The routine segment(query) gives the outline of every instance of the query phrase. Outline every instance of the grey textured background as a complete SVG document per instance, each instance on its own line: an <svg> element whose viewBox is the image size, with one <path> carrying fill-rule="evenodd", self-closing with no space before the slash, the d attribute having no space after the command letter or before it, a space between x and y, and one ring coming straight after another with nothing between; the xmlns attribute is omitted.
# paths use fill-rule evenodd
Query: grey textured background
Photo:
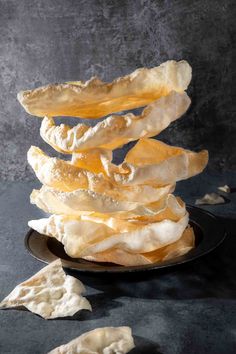
<svg viewBox="0 0 236 354"><path fill-rule="evenodd" d="M210 153L209 170L193 179L178 183L177 192L187 202L193 204L196 198L208 192L216 191L217 186L227 184L235 188L236 172L232 172L236 166L236 124L233 118L234 113L232 80L233 74L232 54L234 24L233 9L234 0L162 1L119 0L115 1L80 0L0 0L0 152L0 180L17 180L13 183L0 182L0 300L4 297L19 283L39 270L43 265L27 254L23 241L29 219L41 217L42 212L29 203L29 195L35 184L35 178L26 162L26 153L31 144L37 145L54 154L39 137L40 119L27 115L17 102L16 95L19 90L32 88L52 82L89 79L93 75L98 75L105 80L111 80L117 76L124 75L142 66L155 66L168 59L187 59L193 67L193 78L189 91L192 98L192 105L187 115L170 126L160 137L167 142L193 149L208 148ZM131 278L100 278L78 275L86 286L88 298L94 309L92 313L81 313L70 319L46 321L28 312L12 311L0 311L0 354L37 354L44 353L92 328L106 326L131 325L137 347L132 353L143 354L234 354L236 345L235 268L235 241L236 231L235 215L236 193L227 194L228 204L204 207L210 211L221 216L229 235L223 244L214 252L194 262L167 271L141 274ZM123 149L116 153L117 162L122 156Z"/></svg>
<svg viewBox="0 0 236 354"><path fill-rule="evenodd" d="M26 162L26 153L31 144L35 144L50 152L39 136L40 119L27 115L17 102L16 95L19 90L32 88L52 82L71 80L89 79L93 75L98 75L105 80L111 80L117 76L124 75L142 66L153 67L169 59L187 59L193 67L193 79L189 92L192 98L192 107L184 118L176 122L161 135L162 139L170 143L194 149L207 148L210 153L209 168L215 170L228 170L236 168L236 127L232 97L232 77L233 73L232 60L233 33L235 20L233 16L233 0L197 1L135 1L55 0L20 0L0 0L0 108L1 120L0 143L1 154L0 165L0 180L30 180L35 179Z"/></svg>

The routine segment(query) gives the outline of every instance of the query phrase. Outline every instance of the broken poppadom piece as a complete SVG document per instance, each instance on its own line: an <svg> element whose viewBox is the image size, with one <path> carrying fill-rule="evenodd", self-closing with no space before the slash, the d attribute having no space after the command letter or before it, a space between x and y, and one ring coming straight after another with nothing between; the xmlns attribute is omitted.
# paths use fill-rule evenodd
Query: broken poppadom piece
<svg viewBox="0 0 236 354"><path fill-rule="evenodd" d="M129 75L117 79L110 83L106 83L95 77L86 82L81 81L68 83L50 85L31 90L19 92L17 98L26 111L30 114L41 117L48 116L68 116L86 118L100 118L112 113L144 106L154 101L163 96L168 95L171 91L182 92L186 90L191 80L192 72L190 65L184 60L178 62L171 60L151 69L145 68L138 69Z"/></svg>
<svg viewBox="0 0 236 354"><path fill-rule="evenodd" d="M231 191L230 187L227 185L222 186L218 187L218 190L223 192L226 193L230 193Z"/></svg>
<svg viewBox="0 0 236 354"><path fill-rule="evenodd" d="M203 197L196 200L195 205L212 205L221 204L225 203L225 199L221 196L216 193L208 193L210 194L205 194Z"/></svg>
<svg viewBox="0 0 236 354"><path fill-rule="evenodd" d="M135 347L132 335L131 328L123 326L125 327L110 327L98 328L91 331L85 333L66 344L60 346L49 352L48 354L125 354Z"/></svg>
<svg viewBox="0 0 236 354"><path fill-rule="evenodd" d="M62 267L61 260L56 260L44 268L27 280L17 286L0 304L0 308L10 308L25 307L30 311L37 314L46 319L51 319L61 317L72 316L79 311L84 309L92 311L89 301L84 297L80 295L85 292L84 284L72 276L66 275Z"/></svg>

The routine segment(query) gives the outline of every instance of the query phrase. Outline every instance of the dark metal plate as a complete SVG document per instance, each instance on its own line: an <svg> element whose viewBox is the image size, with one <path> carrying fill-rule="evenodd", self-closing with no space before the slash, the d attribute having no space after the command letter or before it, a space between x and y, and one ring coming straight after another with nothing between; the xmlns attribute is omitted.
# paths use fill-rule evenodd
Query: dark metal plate
<svg viewBox="0 0 236 354"><path fill-rule="evenodd" d="M46 263L49 263L59 258L61 258L64 267L85 272L102 272L111 273L115 272L119 273L149 270L153 269L157 269L174 266L191 261L210 252L218 246L224 239L226 235L224 228L220 220L210 213L202 209L191 206L187 206L187 209L190 215L190 224L194 229L196 240L196 247L188 253L182 256L169 260L147 265L125 267L109 263L101 263L88 261L81 259L75 259L70 257L65 253L63 245L55 239L38 233L34 230L30 229L25 238L25 245L30 254L37 259Z"/></svg>

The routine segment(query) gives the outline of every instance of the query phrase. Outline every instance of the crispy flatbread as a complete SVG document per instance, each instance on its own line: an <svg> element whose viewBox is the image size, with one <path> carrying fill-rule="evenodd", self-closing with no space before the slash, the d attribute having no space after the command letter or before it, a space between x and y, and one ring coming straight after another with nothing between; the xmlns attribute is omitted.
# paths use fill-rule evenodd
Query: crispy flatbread
<svg viewBox="0 0 236 354"><path fill-rule="evenodd" d="M223 204L225 203L225 199L223 197L216 193L208 193L210 194L205 194L203 197L196 200L195 205L212 205Z"/></svg>
<svg viewBox="0 0 236 354"><path fill-rule="evenodd" d="M111 163L111 158L106 155L101 154L101 162L105 173L92 171L88 169L89 167L84 168L78 167L81 160L84 160L80 157L77 162L71 161L67 161L56 158L50 158L40 149L32 145L28 152L28 161L41 183L58 190L65 191L72 191L78 189L89 189L95 192L102 193L109 190L120 191L119 186L132 185L141 185L164 186L170 184L175 184L176 181L186 179L199 173L204 169L208 161L208 152L204 150L198 153L193 152L177 147L172 147L159 141L152 139L140 139L136 145L128 152L123 163L118 166ZM96 171L98 169L96 164Z"/></svg>
<svg viewBox="0 0 236 354"><path fill-rule="evenodd" d="M219 185L218 190L225 193L230 193L231 191L229 186L227 185L223 185L225 186L220 186Z"/></svg>
<svg viewBox="0 0 236 354"><path fill-rule="evenodd" d="M205 149L197 153L178 147L171 146L154 139L140 139L132 149L130 149L126 156L124 161L121 165L117 166L113 164L104 156L102 157L103 165L107 175L115 182L118 184L127 185L138 184L150 184L155 183L161 186L167 184L171 184L188 178L200 173L206 167L208 160L208 153Z"/></svg>
<svg viewBox="0 0 236 354"><path fill-rule="evenodd" d="M56 150L63 153L73 153L96 148L98 147L111 150L120 147L129 142L141 138L154 136L158 134L167 127L170 123L179 118L186 112L190 104L190 99L186 93L171 92L168 96L162 97L149 105L144 109L141 115L137 116L131 113L119 116L115 115L109 117L98 123L93 127L89 127L83 124L79 124L73 127L63 124L56 126L53 118L49 117L45 117L42 122L40 130L41 137Z"/></svg>
<svg viewBox="0 0 236 354"><path fill-rule="evenodd" d="M60 260L57 260L42 269L30 278L17 286L0 304L0 308L10 308L25 307L30 311L37 314L46 319L51 319L59 317L72 316L77 312L83 309L90 310L91 312L91 306L89 302L85 297L80 295L86 291L83 284L77 279L64 273Z"/></svg>
<svg viewBox="0 0 236 354"><path fill-rule="evenodd" d="M144 68L138 69L129 75L117 79L110 83L106 83L95 77L86 82L79 81L77 82L49 85L32 90L23 91L18 94L18 99L21 104L28 113L39 117L50 116L69 116L85 118L100 118L112 113L144 106L154 101L163 96L167 95L172 91L182 92L186 90L191 80L192 73L190 65L185 61L167 61L159 66L150 69Z"/></svg>
<svg viewBox="0 0 236 354"><path fill-rule="evenodd" d="M192 228L188 228L184 230L183 234L179 240L166 246L152 252L138 254L134 253L130 253L121 249L114 249L99 253L95 254L91 256L84 257L84 259L91 261L102 262L106 262L113 263L125 266L134 266L151 264L166 260L175 258L183 255L187 253L194 247L195 243L195 238L194 233Z"/></svg>
<svg viewBox="0 0 236 354"><path fill-rule="evenodd" d="M127 327L106 327L102 328L98 328L91 331L85 333L66 344L60 346L51 351L47 354L113 354L125 354L135 347L132 335L131 328Z"/></svg>
<svg viewBox="0 0 236 354"><path fill-rule="evenodd" d="M154 190L156 193L154 195L150 195L149 199L149 203L142 203L142 200L136 201L129 201L129 199L124 200L110 197L105 194L101 194L88 190L79 189L71 192L62 192L46 186L44 186L39 190L33 190L30 197L31 203L37 205L39 208L48 213L55 214L71 215L78 216L84 213L98 213L103 214L103 213L120 215L120 218L125 218L136 217L144 220L146 216L155 219L160 212L164 209L170 211L167 215L171 218L174 214L178 214L177 210L182 210L182 207L173 195L168 194L172 187L165 187ZM168 202L166 199L168 195Z"/></svg>
<svg viewBox="0 0 236 354"><path fill-rule="evenodd" d="M40 233L55 238L63 244L66 252L70 256L75 258L88 256L115 248L122 249L131 253L144 253L153 251L172 243L178 240L187 226L189 218L187 212L180 220L176 222L166 219L160 222L156 222L145 225L141 225L130 223L129 230L127 222L124 221L120 223L120 232L118 234L116 229L106 225L102 219L98 222L86 220L80 217L76 218L71 216L52 215L51 217L42 219L29 221L29 226ZM124 224L125 228L121 229ZM115 224L116 228L119 224Z"/></svg>

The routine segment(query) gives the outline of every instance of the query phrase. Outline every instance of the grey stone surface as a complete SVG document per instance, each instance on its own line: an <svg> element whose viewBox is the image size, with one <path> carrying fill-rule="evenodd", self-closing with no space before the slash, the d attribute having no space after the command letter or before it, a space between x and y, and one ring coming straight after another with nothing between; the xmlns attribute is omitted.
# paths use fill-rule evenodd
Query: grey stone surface
<svg viewBox="0 0 236 354"><path fill-rule="evenodd" d="M233 70L232 57L233 34L235 27L235 20L233 14L234 0L197 1L179 0L175 1L109 0L30 0L0 0L0 127L0 180L32 180L34 177L26 162L26 152L33 143L50 151L39 137L40 119L27 115L17 102L16 95L19 90L32 88L52 82L59 82L67 80L87 80L93 75L98 75L105 80L111 80L117 76L124 75L142 66L153 67L168 59L187 59L193 67L193 79L189 92L192 98L192 106L186 116L174 124L161 135L162 139L170 143L194 149L207 148L210 153L210 168L228 170L236 167L236 125L234 117L235 108L232 101L232 74ZM117 155L121 158L121 150Z"/></svg>
<svg viewBox="0 0 236 354"><path fill-rule="evenodd" d="M100 275L91 276L78 273L71 273L83 281L87 290L87 296L93 306L93 312L82 312L69 319L51 320L47 321L29 312L13 310L0 310L0 354L43 354L85 332L97 327L127 325L132 327L137 347L131 354L234 354L236 346L236 301L235 256L236 248L235 237L236 223L233 217L236 205L236 193L228 195L229 203L205 208L221 216L229 235L221 246L210 254L188 264L163 271L117 276L107 277ZM42 213L29 203L29 194L36 183L18 182L0 183L0 211L0 300L8 294L16 285L42 268L43 264L31 257L24 248L23 240L27 229L27 221L32 218L42 217ZM190 203L207 191L216 191L217 186L227 183L232 187L236 174L222 174L218 176L205 173L189 181L182 182L176 192Z"/></svg>

